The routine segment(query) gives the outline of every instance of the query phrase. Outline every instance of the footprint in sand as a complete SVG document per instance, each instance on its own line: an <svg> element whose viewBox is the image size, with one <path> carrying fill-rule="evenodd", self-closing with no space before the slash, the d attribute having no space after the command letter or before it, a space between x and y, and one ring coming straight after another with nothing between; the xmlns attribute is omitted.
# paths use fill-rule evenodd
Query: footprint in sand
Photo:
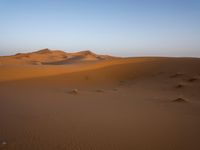
<svg viewBox="0 0 200 150"><path fill-rule="evenodd" d="M89 80L91 78L88 76L83 77L86 79L84 80Z"/></svg>
<svg viewBox="0 0 200 150"><path fill-rule="evenodd" d="M118 91L119 89L118 88L114 88L113 91Z"/></svg>
<svg viewBox="0 0 200 150"><path fill-rule="evenodd" d="M99 89L97 90L96 91L96 92L100 92L101 93L106 91L103 89Z"/></svg>

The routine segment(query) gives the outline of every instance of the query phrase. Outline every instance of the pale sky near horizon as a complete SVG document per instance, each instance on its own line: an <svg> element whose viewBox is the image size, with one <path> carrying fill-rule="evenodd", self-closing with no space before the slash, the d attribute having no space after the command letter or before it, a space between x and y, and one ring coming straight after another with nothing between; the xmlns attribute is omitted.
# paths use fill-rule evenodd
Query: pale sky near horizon
<svg viewBox="0 0 200 150"><path fill-rule="evenodd" d="M0 55L8 55L17 53L28 52L45 48L64 50L70 52L88 49L101 54L108 54L120 56L179 56L200 57L200 0L31 0L0 0Z"/></svg>

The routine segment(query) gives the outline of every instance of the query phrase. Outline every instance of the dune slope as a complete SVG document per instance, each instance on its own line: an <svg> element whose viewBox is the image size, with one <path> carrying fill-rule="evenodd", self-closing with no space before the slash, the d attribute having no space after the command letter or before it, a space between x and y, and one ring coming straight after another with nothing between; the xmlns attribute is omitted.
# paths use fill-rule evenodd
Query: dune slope
<svg viewBox="0 0 200 150"><path fill-rule="evenodd" d="M200 59L194 58L124 58L101 59L93 62L93 57L89 56L89 61L83 61L76 63L59 63L59 65L51 64L37 64L13 65L8 63L0 66L0 149L17 150L56 150L54 149L63 150L67 149L76 150L86 150L90 149L101 150L131 150L135 149L140 150L189 150L193 150L200 149L200 145L199 141L200 137L200 96L199 92L200 86ZM50 52L46 50L38 52L43 54ZM56 62L61 61L56 58Z"/></svg>

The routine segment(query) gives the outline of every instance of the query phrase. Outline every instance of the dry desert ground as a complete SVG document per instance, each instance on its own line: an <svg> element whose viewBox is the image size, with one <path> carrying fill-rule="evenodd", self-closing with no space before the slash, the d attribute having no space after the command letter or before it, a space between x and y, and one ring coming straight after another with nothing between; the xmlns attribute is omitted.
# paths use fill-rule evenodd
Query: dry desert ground
<svg viewBox="0 0 200 150"><path fill-rule="evenodd" d="M200 150L200 58L194 58L142 57L130 58L122 58L95 54L90 51L83 51L75 53L66 53L58 50L52 51L48 49L44 49L36 52L0 57L0 149L5 150Z"/></svg>

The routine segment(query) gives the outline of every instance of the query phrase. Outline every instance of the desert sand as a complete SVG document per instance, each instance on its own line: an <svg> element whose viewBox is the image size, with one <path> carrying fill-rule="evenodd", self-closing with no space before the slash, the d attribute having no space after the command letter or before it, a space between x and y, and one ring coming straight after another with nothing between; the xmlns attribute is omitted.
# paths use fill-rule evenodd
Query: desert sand
<svg viewBox="0 0 200 150"><path fill-rule="evenodd" d="M47 49L36 51L37 52L0 57L0 149L7 150L196 150L200 149L200 58L184 58L150 57L124 58L96 54L89 51L83 51L75 53L66 53L62 51L54 51Z"/></svg>

